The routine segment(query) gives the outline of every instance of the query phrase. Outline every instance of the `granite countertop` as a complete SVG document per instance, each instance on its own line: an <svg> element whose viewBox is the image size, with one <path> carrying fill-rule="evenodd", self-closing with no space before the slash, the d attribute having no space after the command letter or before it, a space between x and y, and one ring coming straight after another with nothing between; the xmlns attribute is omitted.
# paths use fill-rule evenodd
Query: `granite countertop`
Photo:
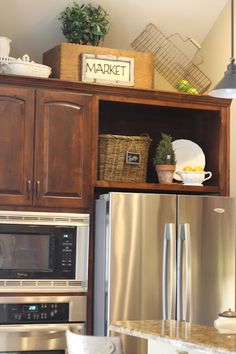
<svg viewBox="0 0 236 354"><path fill-rule="evenodd" d="M210 353L221 353L223 354L236 353L236 335L220 334L214 327L210 327L178 321L170 320L144 320L142 321L119 321L112 323L109 327L110 330L115 332L147 339L157 339L160 341L181 347L181 345L186 349L192 350L195 349L206 351Z"/></svg>

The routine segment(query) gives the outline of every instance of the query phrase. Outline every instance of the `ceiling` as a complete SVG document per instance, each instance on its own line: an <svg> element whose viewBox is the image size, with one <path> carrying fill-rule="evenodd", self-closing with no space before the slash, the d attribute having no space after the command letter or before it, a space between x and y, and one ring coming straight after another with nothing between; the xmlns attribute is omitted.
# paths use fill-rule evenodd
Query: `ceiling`
<svg viewBox="0 0 236 354"><path fill-rule="evenodd" d="M227 2L227 0L121 0L91 0L90 3L95 5L99 4L109 13L111 21L111 28L104 42L104 46L114 48L127 49L132 41L140 34L147 24L151 22L157 26L164 34L169 35L177 32L185 37L191 37L201 43L217 19ZM72 4L74 0L1 0L0 23L0 35L9 37L12 40L10 56L20 57L26 53L30 55L31 59L41 62L43 52L55 46L65 40L61 32L58 17L59 13L67 6ZM80 4L89 2L85 0L77 2Z"/></svg>

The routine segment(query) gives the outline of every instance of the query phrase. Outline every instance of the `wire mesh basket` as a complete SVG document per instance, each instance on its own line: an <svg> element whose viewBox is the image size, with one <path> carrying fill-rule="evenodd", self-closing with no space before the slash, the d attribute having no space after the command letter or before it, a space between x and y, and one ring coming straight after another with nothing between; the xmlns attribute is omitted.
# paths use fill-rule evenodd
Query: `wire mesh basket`
<svg viewBox="0 0 236 354"><path fill-rule="evenodd" d="M179 35L175 34L168 37L163 34L156 26L150 23L140 35L131 43L131 47L137 51L146 52L152 52L155 56L155 69L174 87L178 89L178 85L188 82L188 87L197 90L196 93L202 94L209 88L211 81L198 67L197 65L192 62L184 52L179 49L174 42L173 37L176 35L184 42L183 38ZM199 49L201 47L191 38L187 38L187 41L189 41ZM184 89L179 91L185 91ZM191 92L190 88L189 92Z"/></svg>

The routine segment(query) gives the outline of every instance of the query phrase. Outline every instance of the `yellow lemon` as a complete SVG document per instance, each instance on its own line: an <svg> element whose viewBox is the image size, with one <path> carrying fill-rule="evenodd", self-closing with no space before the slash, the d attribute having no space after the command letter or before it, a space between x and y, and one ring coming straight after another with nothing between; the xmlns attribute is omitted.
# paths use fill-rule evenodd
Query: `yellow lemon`
<svg viewBox="0 0 236 354"><path fill-rule="evenodd" d="M196 166L194 169L194 171L203 171L204 170L202 166Z"/></svg>
<svg viewBox="0 0 236 354"><path fill-rule="evenodd" d="M183 169L183 171L193 171L193 168L189 166L185 166Z"/></svg>

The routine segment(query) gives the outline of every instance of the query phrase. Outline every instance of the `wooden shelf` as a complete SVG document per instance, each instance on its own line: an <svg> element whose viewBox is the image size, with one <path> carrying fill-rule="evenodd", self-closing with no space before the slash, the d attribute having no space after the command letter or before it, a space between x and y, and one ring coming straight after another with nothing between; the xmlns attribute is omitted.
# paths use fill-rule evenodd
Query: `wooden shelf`
<svg viewBox="0 0 236 354"><path fill-rule="evenodd" d="M139 136L143 134L148 134L152 141L149 148L148 155L146 180L151 183L113 183L101 181L97 182L96 187L100 188L97 192L101 192L101 187L105 190L126 190L147 191L159 193L183 193L229 195L229 105L226 107L219 107L215 105L215 101L209 101L207 105L205 101L205 96L198 97L198 104L187 102L187 96L181 96L178 102L171 100L169 94L165 101L161 98L154 99L140 98L123 96L103 95L97 98L98 111L97 120L97 130L98 134L108 134L134 136ZM206 157L206 164L205 169L212 172L212 179L203 186L184 186L179 183L175 183L170 185L159 185L157 182L156 172L153 166L153 158L155 154L155 150L161 136L161 131L170 134L174 140L181 139L187 139L199 145L202 149ZM96 146L94 150L99 161L99 153Z"/></svg>
<svg viewBox="0 0 236 354"><path fill-rule="evenodd" d="M100 181L102 180L96 182L95 188L103 189L116 190L138 190L164 192L187 193L213 194L219 194L219 186L195 186L183 185L179 183L166 184L150 183L131 183Z"/></svg>

